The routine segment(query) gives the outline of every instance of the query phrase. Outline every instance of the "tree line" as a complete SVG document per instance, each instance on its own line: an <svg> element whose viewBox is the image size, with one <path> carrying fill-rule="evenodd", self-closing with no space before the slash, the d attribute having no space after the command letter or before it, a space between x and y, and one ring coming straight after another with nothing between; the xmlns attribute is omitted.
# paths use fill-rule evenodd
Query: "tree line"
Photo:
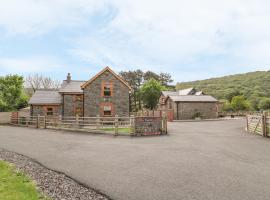
<svg viewBox="0 0 270 200"><path fill-rule="evenodd" d="M255 72L251 72L243 74L239 74L221 77L219 78L214 78L203 80L187 82L177 83L176 88L178 89L182 89L190 87L194 87L205 92L207 94L211 95L215 97L224 103L224 111L230 111L249 110L253 111L266 110L270 110L270 89L269 85L270 81L270 71L259 71Z"/></svg>

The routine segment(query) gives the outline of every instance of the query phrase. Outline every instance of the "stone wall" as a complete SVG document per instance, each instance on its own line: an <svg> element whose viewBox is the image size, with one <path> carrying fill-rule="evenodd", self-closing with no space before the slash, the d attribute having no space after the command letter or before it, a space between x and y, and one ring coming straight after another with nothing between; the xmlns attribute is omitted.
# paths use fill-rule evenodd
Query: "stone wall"
<svg viewBox="0 0 270 200"><path fill-rule="evenodd" d="M198 117L199 116L203 119L212 119L217 118L218 113L217 112L217 106L215 102L179 102L178 106L178 116L177 114L177 102L175 102L173 106L174 106L174 119L177 119L177 115L179 120L182 120L193 119L197 116Z"/></svg>
<svg viewBox="0 0 270 200"><path fill-rule="evenodd" d="M166 134L165 126L167 125L162 126L162 118L160 117L136 117L135 120L135 136L148 135L157 135Z"/></svg>
<svg viewBox="0 0 270 200"><path fill-rule="evenodd" d="M82 116L83 106L83 95L67 94L63 94L63 116L76 116L76 114L77 114ZM81 114L78 113L78 109L82 110L81 111ZM80 99L76 97L79 96L80 96Z"/></svg>
<svg viewBox="0 0 270 200"><path fill-rule="evenodd" d="M41 115L42 116L46 115L46 112L48 107L53 108L53 114L54 116L58 116L62 114L61 106L59 105L32 105L31 107L31 111L33 116Z"/></svg>
<svg viewBox="0 0 270 200"><path fill-rule="evenodd" d="M6 124L10 123L10 119L12 112L0 112L0 124Z"/></svg>
<svg viewBox="0 0 270 200"><path fill-rule="evenodd" d="M87 117L94 117L98 115L103 116L102 107L104 105L111 105L112 107L112 115L118 115L119 117L124 116L129 116L129 88L125 85L111 73L109 71L105 71L104 73L97 77L94 81L87 85L84 89L84 116ZM102 83L104 82L110 82L112 85L112 96L110 97L103 97L102 92Z"/></svg>

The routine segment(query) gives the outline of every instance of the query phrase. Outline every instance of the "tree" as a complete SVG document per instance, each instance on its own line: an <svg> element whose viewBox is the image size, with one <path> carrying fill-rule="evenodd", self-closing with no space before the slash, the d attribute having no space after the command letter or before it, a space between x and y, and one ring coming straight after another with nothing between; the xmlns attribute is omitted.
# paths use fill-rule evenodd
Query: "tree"
<svg viewBox="0 0 270 200"><path fill-rule="evenodd" d="M270 98L264 98L260 100L259 104L259 108L262 110L270 110Z"/></svg>
<svg viewBox="0 0 270 200"><path fill-rule="evenodd" d="M123 71L119 73L120 76L126 80L131 87L132 89L130 97L131 99L131 110L134 112L141 109L142 105L141 101L139 97L139 90L143 82L143 71L139 70L135 70L137 71Z"/></svg>
<svg viewBox="0 0 270 200"><path fill-rule="evenodd" d="M54 89L59 88L61 84L60 81L51 79L50 77L46 77L42 75L36 74L32 75L30 75L25 78L26 87L31 87L34 92L39 89Z"/></svg>
<svg viewBox="0 0 270 200"><path fill-rule="evenodd" d="M168 86L170 85L168 84L173 82L173 79L172 79L170 74L168 73L160 73L159 75L159 79L160 83L164 86Z"/></svg>
<svg viewBox="0 0 270 200"><path fill-rule="evenodd" d="M143 76L145 82L151 80L149 79L154 79L158 81L160 80L160 76L157 74L151 71L146 71Z"/></svg>
<svg viewBox="0 0 270 200"><path fill-rule="evenodd" d="M27 106L27 103L28 99L24 93L23 90L23 77L18 75L8 75L4 77L0 77L0 111L10 111L19 109Z"/></svg>
<svg viewBox="0 0 270 200"><path fill-rule="evenodd" d="M233 97L238 96L242 95L241 94L238 90L229 90L229 92L228 90L226 94L225 92L225 98L230 102L232 102Z"/></svg>
<svg viewBox="0 0 270 200"><path fill-rule="evenodd" d="M234 111L248 110L246 109L248 109L248 105L246 100L244 96L242 95L238 96L236 96L232 98L231 105Z"/></svg>
<svg viewBox="0 0 270 200"><path fill-rule="evenodd" d="M143 100L144 107L148 109L153 110L155 109L158 103L159 99L162 89L162 85L158 81L154 79L151 79L145 83L144 84L141 89L140 92L141 99Z"/></svg>
<svg viewBox="0 0 270 200"><path fill-rule="evenodd" d="M233 109L230 102L227 100L223 101L222 100L223 105L222 110L228 112L229 111L233 111Z"/></svg>

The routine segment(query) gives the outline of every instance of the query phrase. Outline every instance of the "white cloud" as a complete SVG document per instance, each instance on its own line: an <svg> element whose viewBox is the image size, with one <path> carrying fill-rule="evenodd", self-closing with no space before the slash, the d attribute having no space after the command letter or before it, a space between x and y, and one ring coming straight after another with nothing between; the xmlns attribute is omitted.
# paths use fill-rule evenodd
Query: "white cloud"
<svg viewBox="0 0 270 200"><path fill-rule="evenodd" d="M34 56L36 57L22 58L13 58L9 57L7 58L1 58L0 56L0 69L1 73L5 74L8 73L17 73L21 74L36 73L51 73L55 71L63 70L64 66L61 62L54 58L50 56Z"/></svg>
<svg viewBox="0 0 270 200"><path fill-rule="evenodd" d="M85 25L87 14L93 14L103 6L103 3L98 1L92 0L45 0L47 1L39 0L0 0L0 25L5 29L8 36L13 35L21 34L33 36L40 35L54 30L58 28L69 27L75 27L81 25Z"/></svg>
<svg viewBox="0 0 270 200"><path fill-rule="evenodd" d="M114 17L102 27L93 25L89 33L83 33L76 37L71 39L73 47L68 52L78 59L97 65L108 65L119 66L121 71L125 67L140 67L145 69L149 67L153 70L174 72L179 80L183 74L188 77L195 79L212 74L226 73L262 69L269 69L270 61L270 9L270 2L266 0L228 0L224 1L210 0L169 0L165 1L147 0L98 0L49 0L45 1L33 0L0 0L0 27L2 26L8 35L17 34L41 35L62 27L69 27L74 30L78 27L88 26L88 20L103 12L110 7L117 11Z"/></svg>

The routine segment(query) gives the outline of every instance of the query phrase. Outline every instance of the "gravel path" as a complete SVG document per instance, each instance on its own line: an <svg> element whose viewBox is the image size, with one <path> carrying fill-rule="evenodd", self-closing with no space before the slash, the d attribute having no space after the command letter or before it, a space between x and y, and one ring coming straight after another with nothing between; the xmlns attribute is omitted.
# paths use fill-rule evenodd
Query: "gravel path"
<svg viewBox="0 0 270 200"><path fill-rule="evenodd" d="M91 189L84 187L65 175L48 169L38 163L27 157L15 153L0 149L0 159L8 162L14 164L17 169L23 172L28 176L34 181L35 181L40 192L53 199L54 200L108 200L108 198L102 195Z"/></svg>

